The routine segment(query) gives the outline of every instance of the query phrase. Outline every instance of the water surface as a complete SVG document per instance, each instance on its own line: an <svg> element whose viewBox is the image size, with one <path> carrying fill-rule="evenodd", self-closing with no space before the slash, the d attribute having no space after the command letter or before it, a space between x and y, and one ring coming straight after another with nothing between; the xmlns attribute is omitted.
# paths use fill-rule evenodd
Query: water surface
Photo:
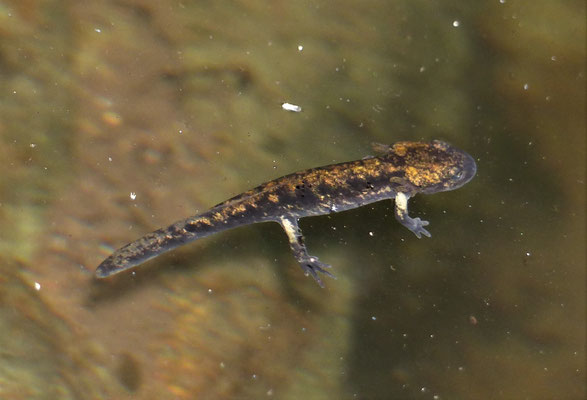
<svg viewBox="0 0 587 400"><path fill-rule="evenodd" d="M399 1L387 2L208 2L106 1L94 3L4 1L0 3L0 156L3 165L0 180L0 397L12 399L52 398L215 399L221 398L500 399L585 398L585 4L579 1L522 3L514 1L453 2ZM412 213L430 221L431 238L419 239L395 222L390 201L334 215L301 220L310 252L331 263L338 278L322 289L302 274L289 252L284 233L274 224L245 227L209 238L166 255L133 272L97 282L92 271L112 250L154 229L200 211L263 182L300 169L360 158L371 153L370 142L443 139L471 153L478 162L478 177L458 191L414 198ZM301 113L282 110L283 101L301 106Z"/></svg>

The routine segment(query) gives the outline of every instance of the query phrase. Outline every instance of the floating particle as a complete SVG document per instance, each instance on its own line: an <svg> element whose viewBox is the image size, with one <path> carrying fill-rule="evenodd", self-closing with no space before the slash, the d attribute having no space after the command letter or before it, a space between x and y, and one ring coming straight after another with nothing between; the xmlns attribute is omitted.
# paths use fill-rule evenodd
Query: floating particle
<svg viewBox="0 0 587 400"><path fill-rule="evenodd" d="M282 108L287 111L297 112L301 112L302 108L300 106L286 102L282 104Z"/></svg>

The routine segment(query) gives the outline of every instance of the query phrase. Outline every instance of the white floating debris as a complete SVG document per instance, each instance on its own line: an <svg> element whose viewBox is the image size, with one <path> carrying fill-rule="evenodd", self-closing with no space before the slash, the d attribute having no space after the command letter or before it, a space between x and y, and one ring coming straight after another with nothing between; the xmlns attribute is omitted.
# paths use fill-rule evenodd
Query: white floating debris
<svg viewBox="0 0 587 400"><path fill-rule="evenodd" d="M301 112L302 108L300 106L286 102L282 104L282 108L287 111L297 112Z"/></svg>
<svg viewBox="0 0 587 400"><path fill-rule="evenodd" d="M41 288L41 284L39 282L35 282L34 285L35 288L38 292Z"/></svg>
<svg viewBox="0 0 587 400"><path fill-rule="evenodd" d="M136 193L134 192L130 192L130 198L131 200L135 200L136 198Z"/></svg>
<svg viewBox="0 0 587 400"><path fill-rule="evenodd" d="M454 26L452 27L456 27L455 28L460 26L460 21L456 20L454 21L453 21L452 25Z"/></svg>
<svg viewBox="0 0 587 400"><path fill-rule="evenodd" d="M298 45L298 51L300 51L300 53L303 49L303 45Z"/></svg>

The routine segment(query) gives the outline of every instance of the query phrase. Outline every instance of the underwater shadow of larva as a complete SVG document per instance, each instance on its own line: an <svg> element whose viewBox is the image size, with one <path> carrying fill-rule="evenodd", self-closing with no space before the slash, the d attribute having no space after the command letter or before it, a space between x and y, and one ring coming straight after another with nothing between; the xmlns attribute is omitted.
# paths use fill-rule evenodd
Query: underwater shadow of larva
<svg viewBox="0 0 587 400"><path fill-rule="evenodd" d="M89 288L85 303L87 307L91 308L121 299L137 290L143 289L148 285L155 285L165 275L177 275L177 279L181 278L182 273L188 274L199 268L211 263L221 255L225 255L227 251L227 244L234 243L228 247L233 247L234 257L245 261L255 251L255 244L258 244L247 229L235 229L234 231L224 232L209 238L203 238L198 245L189 244L165 253L134 268L105 278L98 278L94 276L89 280Z"/></svg>
<svg viewBox="0 0 587 400"><path fill-rule="evenodd" d="M274 264L274 268L285 297L298 306L304 308L312 308L320 306L306 297L292 280L293 274L299 274L303 276L303 272L291 254L286 237L277 224L264 223L220 233L213 237L201 239L203 243L196 245L189 245L161 255L137 267L105 278L97 278L93 275L89 282L89 288L85 303L86 307L93 308L121 299L137 290L141 290L150 285L155 285L165 276L175 275L180 280L182 274L191 274L198 269L216 261L219 256L226 256L229 251L231 256L241 261L246 265L252 265L252 260L261 253L265 257L269 259L268 265ZM300 284L313 285L318 290L322 290L310 276L308 280L303 278ZM322 275L322 280L328 285L335 285L337 281Z"/></svg>
<svg viewBox="0 0 587 400"><path fill-rule="evenodd" d="M140 273L136 273L132 270L126 271L104 278L97 278L93 274L88 283L89 288L85 303L86 307L93 308L125 297L137 290L144 289L147 285L152 285L159 280L162 274L168 273L185 267L187 258L182 257L178 258L176 254L170 253L156 258L140 266ZM195 267L192 263L190 267Z"/></svg>

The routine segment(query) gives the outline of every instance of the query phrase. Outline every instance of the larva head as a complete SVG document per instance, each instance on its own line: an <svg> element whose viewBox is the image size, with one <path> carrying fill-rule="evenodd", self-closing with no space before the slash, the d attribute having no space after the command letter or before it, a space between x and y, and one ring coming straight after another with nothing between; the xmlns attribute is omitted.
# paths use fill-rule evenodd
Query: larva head
<svg viewBox="0 0 587 400"><path fill-rule="evenodd" d="M384 158L388 158L397 166L402 168L404 172L404 178L420 193L433 193L452 190L459 188L471 180L476 175L476 163L470 155L444 142L435 140L431 142L400 142L388 147Z"/></svg>

